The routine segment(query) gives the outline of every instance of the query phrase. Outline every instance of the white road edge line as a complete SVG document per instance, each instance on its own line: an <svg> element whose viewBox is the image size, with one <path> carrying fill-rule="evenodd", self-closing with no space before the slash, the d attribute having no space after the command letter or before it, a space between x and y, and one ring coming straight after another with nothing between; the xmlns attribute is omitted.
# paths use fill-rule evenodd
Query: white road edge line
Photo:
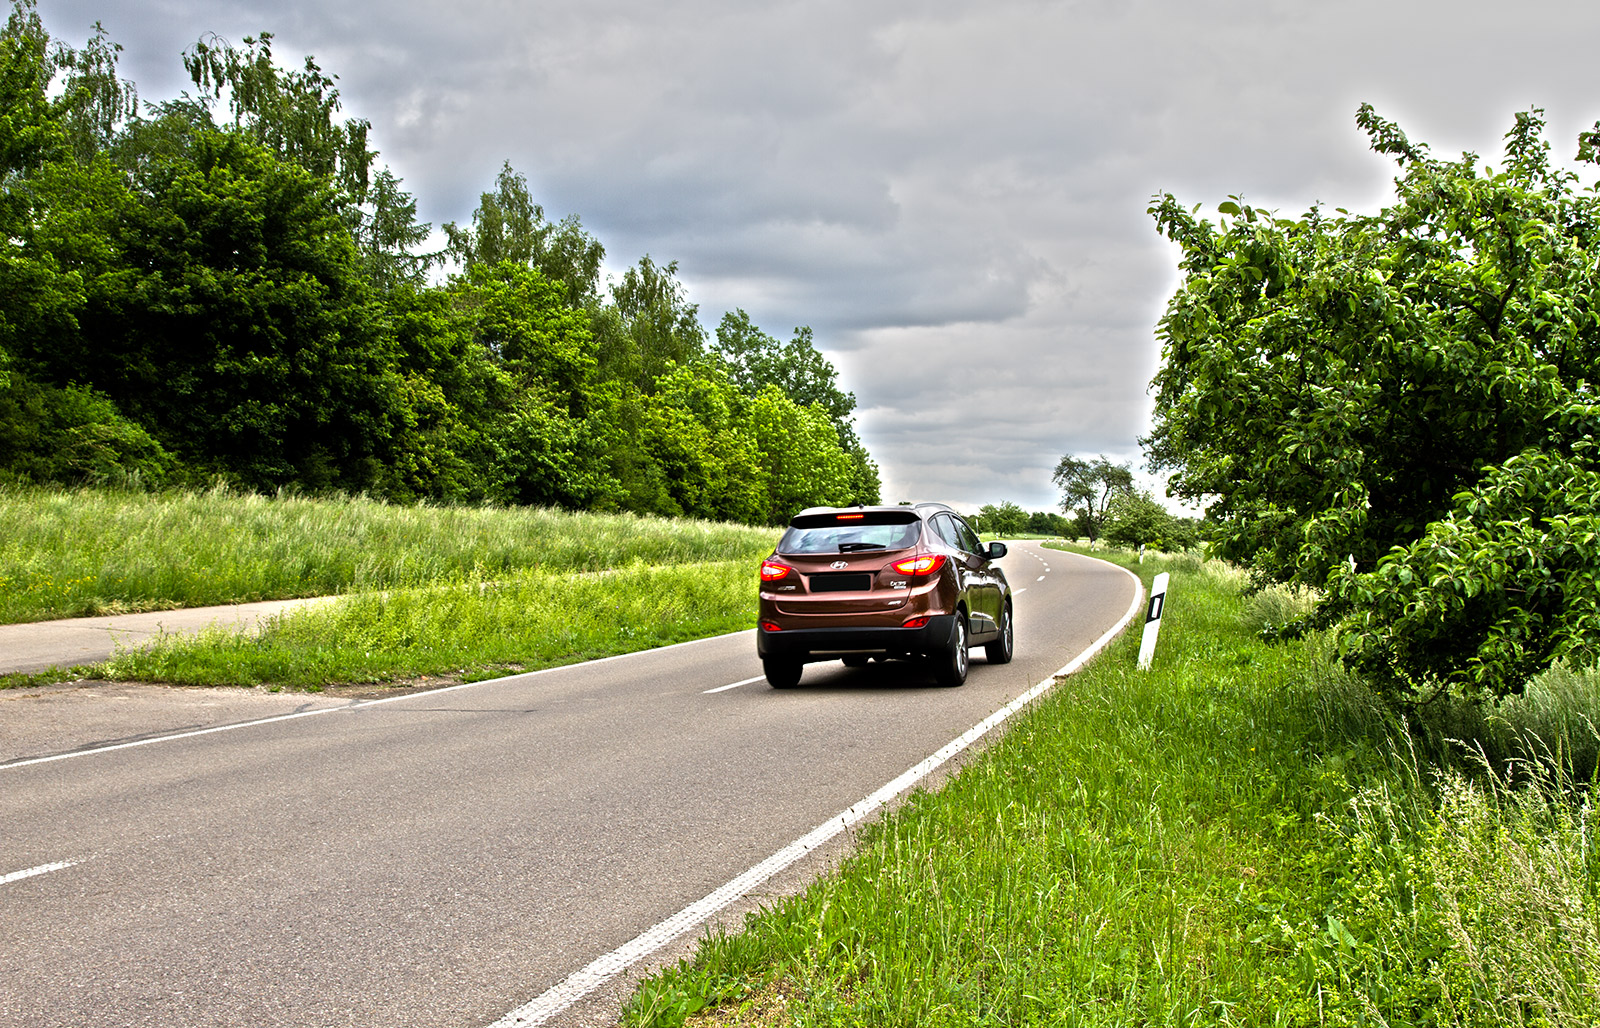
<svg viewBox="0 0 1600 1028"><path fill-rule="evenodd" d="M488 1028L533 1028L558 1015L638 961L685 934L821 845L874 813L1042 694L1060 677L1070 675L1115 639L1143 607L1144 589L1137 575L1118 567L1136 581L1135 597L1126 614L1108 631L1054 675L1036 685L914 767L708 895L653 926L626 944L600 957L534 999L492 1023Z"/></svg>
<svg viewBox="0 0 1600 1028"><path fill-rule="evenodd" d="M764 680L764 675L745 679L741 681L718 687L702 691L702 695L707 695L719 693Z"/></svg>
<svg viewBox="0 0 1600 1028"><path fill-rule="evenodd" d="M60 861L10 873L0 876L0 886L24 879L75 866L76 861Z"/></svg>
<svg viewBox="0 0 1600 1028"><path fill-rule="evenodd" d="M4 763L0 763L0 772L41 764L253 727L302 718L361 709L390 703L427 697L487 685L529 678L564 670L631 658L755 631L748 629L739 632L709 637L572 664L560 665L531 672L488 679L441 688L372 700L360 700L340 706L320 708L225 725L99 747Z"/></svg>

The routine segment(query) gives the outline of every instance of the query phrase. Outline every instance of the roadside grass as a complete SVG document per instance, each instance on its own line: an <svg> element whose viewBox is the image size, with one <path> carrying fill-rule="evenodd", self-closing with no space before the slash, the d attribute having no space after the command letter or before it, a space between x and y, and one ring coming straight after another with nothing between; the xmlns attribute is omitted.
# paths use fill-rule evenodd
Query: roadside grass
<svg viewBox="0 0 1600 1028"><path fill-rule="evenodd" d="M221 630L160 638L148 648L124 651L91 670L93 677L197 685L267 685L314 690L332 684L386 682L439 674L473 680L617 654L750 628L756 619L752 561L740 560L659 566L637 560L621 568L582 573L524 570L489 582L462 576L446 585L349 595L326 604L290 611L268 620L256 638Z"/></svg>
<svg viewBox="0 0 1600 1028"><path fill-rule="evenodd" d="M604 514L575 514L536 508L393 506L365 498L315 499L285 494L269 497L226 490L144 493L117 490L0 487L0 623L397 589L439 582L511 578L531 569L552 572L600 571L636 562L663 565L739 559L756 562L769 552L777 530L737 525Z"/></svg>
<svg viewBox="0 0 1600 1028"><path fill-rule="evenodd" d="M1042 699L935 794L921 792L863 832L852 855L806 890L747 918L742 932L708 934L694 958L644 980L624 1012L625 1025L1339 1025L1591 1025L1600 1021L1600 829L1574 742L1600 704L1600 676L1562 667L1529 686L1527 702L1489 713L1492 740L1448 734L1471 720L1442 710L1411 730L1340 666L1323 638L1268 645L1258 636L1264 614L1241 594L1242 576L1216 563L1147 557L1140 574L1174 573L1153 670L1136 671L1136 630Z"/></svg>

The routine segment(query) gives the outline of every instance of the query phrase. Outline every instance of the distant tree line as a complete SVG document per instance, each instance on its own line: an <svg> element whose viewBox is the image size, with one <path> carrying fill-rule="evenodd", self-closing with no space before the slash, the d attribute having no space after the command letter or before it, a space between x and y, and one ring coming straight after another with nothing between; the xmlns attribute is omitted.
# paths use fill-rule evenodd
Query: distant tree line
<svg viewBox="0 0 1600 1028"><path fill-rule="evenodd" d="M1073 535L1073 523L1058 513L1042 511L1030 513L1013 502L1003 500L1000 504L984 504L976 515L969 515L967 519L977 532L996 537L1030 534L1055 535L1065 537Z"/></svg>
<svg viewBox="0 0 1600 1028"><path fill-rule="evenodd" d="M552 221L508 163L465 226L444 225L445 251L420 253L432 229L416 219L416 203L370 147L368 122L341 118L337 83L310 58L294 71L278 67L266 32L235 46L211 36L182 55L195 90L172 100L141 104L101 26L81 50L48 38L32 0L14 0L0 51L0 481L73 482L140 478L155 485L208 482L219 476L246 489L364 492L396 501L503 502L776 523L808 504L878 501L878 472L852 426L855 403L804 327L782 342L735 310L708 336L671 263L645 257L613 283L600 282L604 249L575 216Z"/></svg>
<svg viewBox="0 0 1600 1028"><path fill-rule="evenodd" d="M1201 542L1202 523L1199 519L1173 515L1149 491L1135 489L1131 466L1127 463L1115 464L1103 455L1090 459L1067 454L1061 458L1051 477L1062 490L1061 509L1070 515L1071 536L1088 538L1092 544L1103 539L1110 544L1129 546L1147 545L1173 551L1188 550Z"/></svg>

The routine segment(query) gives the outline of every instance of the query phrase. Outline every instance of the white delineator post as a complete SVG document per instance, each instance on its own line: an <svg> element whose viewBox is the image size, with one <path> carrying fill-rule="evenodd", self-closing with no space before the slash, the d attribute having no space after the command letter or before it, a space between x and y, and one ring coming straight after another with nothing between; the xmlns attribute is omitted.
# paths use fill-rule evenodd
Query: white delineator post
<svg viewBox="0 0 1600 1028"><path fill-rule="evenodd" d="M1157 575L1153 581L1148 604L1138 660L1138 669L1148 670L1151 665L1159 630L1161 616L1168 588L1169 574L1164 572Z"/></svg>

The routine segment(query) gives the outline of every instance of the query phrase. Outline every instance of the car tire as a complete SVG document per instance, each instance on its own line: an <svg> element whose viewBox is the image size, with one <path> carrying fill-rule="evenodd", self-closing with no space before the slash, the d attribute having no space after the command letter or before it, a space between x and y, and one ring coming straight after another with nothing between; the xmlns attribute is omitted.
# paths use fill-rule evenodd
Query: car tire
<svg viewBox="0 0 1600 1028"><path fill-rule="evenodd" d="M842 657L842 662L845 667L852 668L859 668L866 667L870 661L870 657L861 655Z"/></svg>
<svg viewBox="0 0 1600 1028"><path fill-rule="evenodd" d="M948 648L934 657L934 677L937 684L946 687L958 687L965 682L969 666L968 633L965 615L958 612L954 620L951 642Z"/></svg>
<svg viewBox="0 0 1600 1028"><path fill-rule="evenodd" d="M797 685L801 679L803 664L799 661L763 658L763 667L766 679L773 688L791 688Z"/></svg>
<svg viewBox="0 0 1600 1028"><path fill-rule="evenodd" d="M1014 649L1014 627L1012 606L1008 603L1003 609L999 637L997 641L985 645L985 653L988 664L1006 664L1012 660Z"/></svg>

